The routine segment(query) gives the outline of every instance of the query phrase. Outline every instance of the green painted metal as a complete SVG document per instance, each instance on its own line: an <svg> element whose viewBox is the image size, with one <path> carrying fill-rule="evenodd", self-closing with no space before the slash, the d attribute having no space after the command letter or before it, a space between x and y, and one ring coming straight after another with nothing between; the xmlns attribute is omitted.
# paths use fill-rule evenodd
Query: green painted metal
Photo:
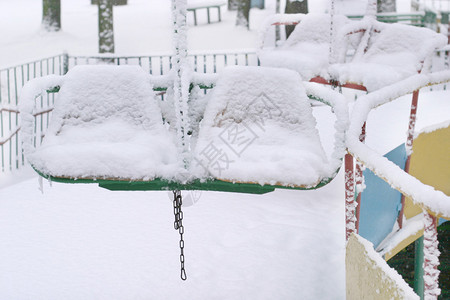
<svg viewBox="0 0 450 300"><path fill-rule="evenodd" d="M58 177L45 174L33 167L36 172L42 177L54 182L73 184L97 184L101 187L113 191L150 191L173 190L198 190L257 194L263 194L274 191L276 189L307 190L313 190L324 186L333 180L334 176L329 178L325 178L316 185L309 187L297 187L277 185L261 185L257 183L241 183L225 181L215 179L203 180L198 179L190 181L186 183L181 183L157 178L147 181L131 181L115 179L72 178L62 177ZM309 99L331 106L329 103L322 99L313 95L308 95ZM56 86L47 90L48 93L56 93L60 91L60 86ZM210 89L214 87L214 83L210 85L197 85L203 89ZM163 92L167 90L167 87L154 87L153 90ZM191 83L189 91L195 86ZM339 171L339 168L335 173L336 175Z"/></svg>
<svg viewBox="0 0 450 300"><path fill-rule="evenodd" d="M173 190L199 190L240 193L259 194L263 194L274 191L276 189L307 190L317 189L329 183L334 178L325 178L317 185L309 187L296 187L276 185L262 185L255 183L236 183L214 179L211 179L203 181L198 179L185 183L170 181L158 178L148 181L129 181L117 179L103 179L81 178L76 178L56 177L45 174L34 168L34 169L40 176L53 182L72 184L97 184L101 187L113 191L150 191Z"/></svg>
<svg viewBox="0 0 450 300"><path fill-rule="evenodd" d="M419 13L405 14L377 14L377 20L381 22L388 23L405 23L416 26L423 27L425 26L425 23L433 23L436 19L431 15L426 13L424 14ZM347 17L350 19L361 19L365 16L361 15L348 15Z"/></svg>
<svg viewBox="0 0 450 300"><path fill-rule="evenodd" d="M424 261L423 244L423 240L424 240L423 236L419 238L419 239L415 241L415 256L414 277L414 291L419 295L422 300L424 299L424 284L423 277L424 273L423 266Z"/></svg>

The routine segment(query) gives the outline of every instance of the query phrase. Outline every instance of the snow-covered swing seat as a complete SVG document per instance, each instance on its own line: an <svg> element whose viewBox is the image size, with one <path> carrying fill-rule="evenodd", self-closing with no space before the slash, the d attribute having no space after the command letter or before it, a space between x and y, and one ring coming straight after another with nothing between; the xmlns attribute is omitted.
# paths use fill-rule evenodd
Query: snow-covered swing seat
<svg viewBox="0 0 450 300"><path fill-rule="evenodd" d="M377 21L374 16L369 15L358 21L352 21L341 15L311 14L304 15L300 14L290 17L279 15L268 20L266 27L270 24L277 24L294 20L299 23L291 35L279 48L265 48L262 42L259 56L262 66L288 68L299 72L304 80L310 80L316 82L332 82L344 86L366 90L370 92L390 84L395 83L420 72L428 66L434 51L446 45L447 37L429 29L402 24L388 24ZM329 59L331 35L334 39L333 59ZM330 32L331 18L333 21L331 34Z"/></svg>
<svg viewBox="0 0 450 300"><path fill-rule="evenodd" d="M56 182L75 183L97 183L102 187L113 190L209 190L254 193L267 193L277 188L312 189L325 185L335 176L341 165L344 152L344 135L348 120L347 109L341 95L307 82L303 88L299 74L289 70L258 67L230 67L220 75L216 85L208 96L208 101L199 126L192 126L192 136L183 138L190 141L190 150L187 157L181 153L179 145L180 135L173 126L165 123L150 76L137 66L77 66L63 76L51 76L33 80L25 86L21 101L22 129L25 154L34 169L42 176ZM309 102L308 94L332 106L336 116L335 151L328 158L323 149ZM34 123L35 98L41 93L49 90L59 90L50 124L41 146L35 148Z"/></svg>

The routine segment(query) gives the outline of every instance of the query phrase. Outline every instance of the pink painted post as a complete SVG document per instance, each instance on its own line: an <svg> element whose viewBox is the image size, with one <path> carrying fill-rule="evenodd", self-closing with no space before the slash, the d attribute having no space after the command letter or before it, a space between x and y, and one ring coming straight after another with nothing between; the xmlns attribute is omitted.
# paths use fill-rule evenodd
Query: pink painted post
<svg viewBox="0 0 450 300"><path fill-rule="evenodd" d="M439 275L440 271L438 269L439 261L439 257L440 253L438 249L437 226L437 218L433 216L424 210L424 240L423 245L424 249L424 261L423 266L424 274L423 278L424 282L424 300L436 300L439 295L440 295L441 291L439 288Z"/></svg>
<svg viewBox="0 0 450 300"><path fill-rule="evenodd" d="M418 90L413 92L410 115L409 119L408 134L406 145L406 151L407 157L404 170L407 173L409 173L410 163L411 156L414 136L415 126L417 111L419 91ZM401 202L401 210L398 217L398 224L401 229L403 225L403 220L405 201L405 197L402 193Z"/></svg>
<svg viewBox="0 0 450 300"><path fill-rule="evenodd" d="M364 180L362 171L363 173L363 168L362 164L358 161L356 163L356 176L355 174L356 188L357 195L356 202L356 232L359 232L359 226L361 199L361 195L363 188L363 182ZM365 142L366 134L366 123L364 123L361 132L359 139L360 141L364 143Z"/></svg>
<svg viewBox="0 0 450 300"><path fill-rule="evenodd" d="M354 175L353 158L351 154L347 153L345 156L345 204L346 226L346 241L349 237L355 231L355 227L356 220L355 215L354 182Z"/></svg>

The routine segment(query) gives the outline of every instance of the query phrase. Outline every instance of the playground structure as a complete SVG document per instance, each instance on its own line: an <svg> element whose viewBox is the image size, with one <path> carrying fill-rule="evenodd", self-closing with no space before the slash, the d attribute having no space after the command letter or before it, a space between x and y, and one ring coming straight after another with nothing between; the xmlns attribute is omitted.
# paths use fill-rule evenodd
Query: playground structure
<svg viewBox="0 0 450 300"><path fill-rule="evenodd" d="M417 202L430 204L443 202L444 201L448 201L448 197L443 196L433 191L430 192L434 199L426 201L421 194L414 191L410 192L406 186L406 189L401 181L397 188L402 189L402 192L414 197L411 198ZM421 85L415 86L417 90L420 86L434 83L448 81L448 77L446 73L443 73L437 81L433 78L425 78L425 76L418 76L416 80L422 83ZM352 142L355 144L352 144L354 148L349 147L349 150L356 156L361 155L366 149L362 151L357 147L361 147L357 141L347 138L348 143ZM433 212L442 214L444 216L448 217L448 211L442 210L442 207L437 206L433 205L429 205L426 209ZM359 140L359 133L360 132L356 133L357 129L361 128L362 124L358 124L358 122L354 122L352 117L352 124L357 124L352 127L354 129L352 138L357 137ZM204 87L213 84L215 84L215 80L206 80L204 79L199 81L200 85ZM365 164L369 165L373 162L370 160L374 157L369 157L367 158L360 158ZM383 177L386 176L388 181L392 180L390 176L390 169L385 175L383 172ZM377 95L384 95L382 88ZM379 164L377 160L374 168L377 168ZM311 87L310 89L313 89L311 85L305 85L306 88ZM367 99L363 97L357 103L362 103L362 99ZM59 86L59 81L58 84L53 84L52 87ZM371 94L369 94L367 102L369 102ZM409 177L401 175L409 180ZM400 93L398 93L394 95L397 97ZM389 90L384 90L385 94ZM431 231L433 226L429 226ZM159 87L164 89L168 87L166 87ZM350 230L354 230L351 227L350 225ZM402 90L402 94L403 93L406 92ZM357 116L356 112L353 114ZM204 186L199 188L205 188ZM336 95L335 97L340 98ZM78 182L82 182L81 180ZM445 207L445 203L443 206Z"/></svg>

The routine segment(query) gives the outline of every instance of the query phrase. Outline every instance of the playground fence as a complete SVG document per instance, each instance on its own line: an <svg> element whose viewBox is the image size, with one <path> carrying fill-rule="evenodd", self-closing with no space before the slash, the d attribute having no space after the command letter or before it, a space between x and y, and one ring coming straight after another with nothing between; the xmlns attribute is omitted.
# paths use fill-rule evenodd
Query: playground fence
<svg viewBox="0 0 450 300"><path fill-rule="evenodd" d="M73 56L66 54L58 55L3 69L0 69L0 136L1 174L20 169L25 163L22 151L20 139L19 96L23 85L28 81L35 78L52 74L63 75L70 69L77 65L107 64L126 65L139 65L151 75L164 75L170 72L172 55L168 54L162 54L138 56L123 56L107 55L85 56ZM255 50L241 50L241 51L197 53L189 53L189 61L194 71L201 73L217 73L225 67L231 65L259 66L259 61ZM35 130L39 138L35 143L40 143L48 125L54 102L54 95L50 94L39 99L39 108L35 115L37 125ZM450 48L446 48L436 52L432 62L432 71L450 69ZM447 89L447 83L439 86L434 86L429 90Z"/></svg>

